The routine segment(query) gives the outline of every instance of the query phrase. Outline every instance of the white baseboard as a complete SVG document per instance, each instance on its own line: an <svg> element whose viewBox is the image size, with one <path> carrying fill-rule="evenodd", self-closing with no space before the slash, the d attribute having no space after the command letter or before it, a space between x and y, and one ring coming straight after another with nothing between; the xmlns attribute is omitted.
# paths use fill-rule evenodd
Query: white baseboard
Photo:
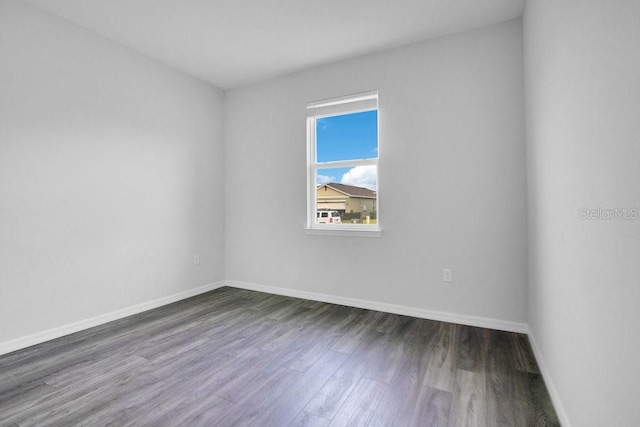
<svg viewBox="0 0 640 427"><path fill-rule="evenodd" d="M303 291L257 284L231 280L227 280L226 285L228 286L280 295L355 307L414 317L460 324L512 332L527 333L529 327L524 323L515 322L444 312L436 311L365 300L337 296L326 294Z"/></svg>
<svg viewBox="0 0 640 427"><path fill-rule="evenodd" d="M567 416L561 403L559 395L552 380L544 359L534 336L533 331L529 328L527 333L534 355L547 389L560 423L564 427L571 427Z"/></svg>
<svg viewBox="0 0 640 427"><path fill-rule="evenodd" d="M231 280L227 280L209 284L193 289L132 306L94 317L16 339L0 343L0 355L6 354L44 342L116 320L166 305L210 291L225 286L274 294L330 303L385 312L427 319L512 332L523 333L528 335L534 354L560 422L565 427L571 427L540 350L533 334L527 324L523 323L444 312L390 304L367 300L363 300L332 295Z"/></svg>
<svg viewBox="0 0 640 427"><path fill-rule="evenodd" d="M225 286L225 281L220 281L193 289L121 309L69 324L54 328L30 335L12 340L0 343L0 355L5 354L60 337L126 317L156 308L194 296Z"/></svg>
<svg viewBox="0 0 640 427"><path fill-rule="evenodd" d="M330 303L367 309L433 320L506 331L527 334L551 399L559 421L563 427L570 427L570 424L560 400L559 395L552 381L542 355L531 330L527 324L523 323L506 321L423 309L337 296L257 284L231 280L227 280L226 285L232 287L263 292L280 295Z"/></svg>

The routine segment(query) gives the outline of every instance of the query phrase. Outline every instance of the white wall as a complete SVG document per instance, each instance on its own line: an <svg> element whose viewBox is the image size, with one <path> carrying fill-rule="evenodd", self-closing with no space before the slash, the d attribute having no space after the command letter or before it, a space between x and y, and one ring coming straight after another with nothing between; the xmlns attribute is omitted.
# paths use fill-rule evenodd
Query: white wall
<svg viewBox="0 0 640 427"><path fill-rule="evenodd" d="M532 332L568 421L574 426L640 426L640 309L640 219L581 220L580 209L640 208L640 2L619 0L607 2L596 0L564 1L536 0L527 2L524 16L526 119L529 180L530 260L529 320Z"/></svg>
<svg viewBox="0 0 640 427"><path fill-rule="evenodd" d="M526 322L526 200L521 21L516 21L302 72L225 93L226 190L226 270L228 279L280 288L514 322ZM309 101L358 92L378 88L380 100L380 208L383 237L377 238L321 236L304 234L306 197L305 158L305 105ZM453 268L454 284L442 284L442 268Z"/></svg>
<svg viewBox="0 0 640 427"><path fill-rule="evenodd" d="M223 93L215 89L46 13L14 0L0 1L0 343L181 292L224 279L223 137L222 128ZM192 261L193 253L200 253L201 264L194 268Z"/></svg>

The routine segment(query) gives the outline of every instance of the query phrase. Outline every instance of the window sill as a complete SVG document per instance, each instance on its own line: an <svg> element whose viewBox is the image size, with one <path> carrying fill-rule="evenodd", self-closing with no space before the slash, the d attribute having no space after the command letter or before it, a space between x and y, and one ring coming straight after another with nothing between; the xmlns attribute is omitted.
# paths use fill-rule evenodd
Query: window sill
<svg viewBox="0 0 640 427"><path fill-rule="evenodd" d="M304 230L306 234L313 235L342 236L369 237L379 238L382 234L382 229L375 227L358 228L350 227L340 226L338 227L306 227Z"/></svg>

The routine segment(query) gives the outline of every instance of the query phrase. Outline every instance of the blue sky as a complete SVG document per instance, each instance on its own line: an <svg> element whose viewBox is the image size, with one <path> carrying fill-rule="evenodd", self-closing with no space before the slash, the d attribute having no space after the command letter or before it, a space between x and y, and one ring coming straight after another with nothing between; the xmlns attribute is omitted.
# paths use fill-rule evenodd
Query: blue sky
<svg viewBox="0 0 640 427"><path fill-rule="evenodd" d="M322 118L316 121L317 162L323 162L377 158L378 154L378 135L377 116L378 112L376 110ZM355 168L335 168L319 169L317 183L319 185L330 182L336 182L370 188L375 190L377 186L376 171L375 166L362 166Z"/></svg>
<svg viewBox="0 0 640 427"><path fill-rule="evenodd" d="M378 155L377 110L344 115L327 117L318 119L316 123L317 135L317 162L376 158Z"/></svg>

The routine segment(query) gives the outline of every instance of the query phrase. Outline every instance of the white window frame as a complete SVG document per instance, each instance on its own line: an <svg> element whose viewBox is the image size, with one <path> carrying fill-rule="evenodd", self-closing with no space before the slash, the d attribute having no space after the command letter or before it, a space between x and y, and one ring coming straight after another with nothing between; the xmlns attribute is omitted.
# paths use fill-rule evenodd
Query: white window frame
<svg viewBox="0 0 640 427"><path fill-rule="evenodd" d="M379 164L380 150L380 139L378 131L378 156L374 159L368 159L322 162L317 162L316 131L317 120L326 117L378 110L378 128L380 121L380 113L378 105L378 90L373 90L365 92L334 98L311 102L307 104L307 222L305 230L306 234L313 234L347 236L380 237L382 233L380 221L380 202L379 198L380 176ZM316 224L317 198L317 174L320 169L364 166L367 165L375 165L377 174L376 205L377 224Z"/></svg>

